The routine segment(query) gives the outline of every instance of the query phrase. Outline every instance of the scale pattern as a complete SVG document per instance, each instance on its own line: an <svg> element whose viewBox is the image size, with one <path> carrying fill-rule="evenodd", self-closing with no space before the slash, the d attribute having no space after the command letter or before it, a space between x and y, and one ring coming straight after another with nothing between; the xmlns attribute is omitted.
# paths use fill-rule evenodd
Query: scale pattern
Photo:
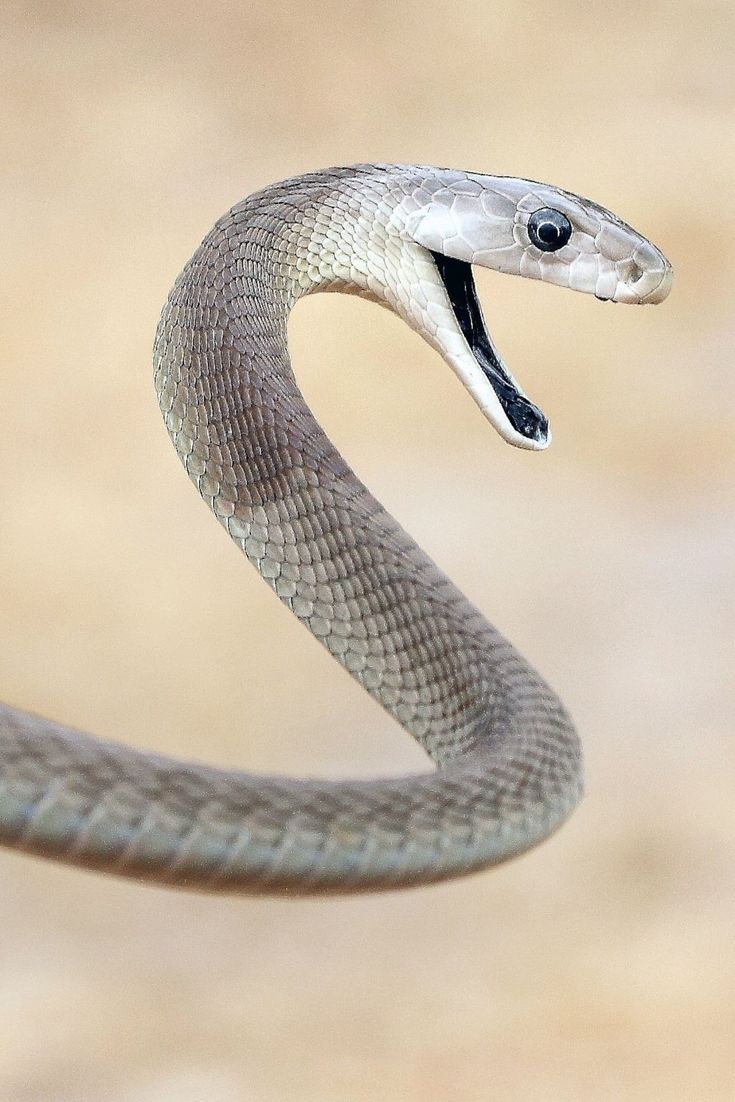
<svg viewBox="0 0 735 1102"><path fill-rule="evenodd" d="M430 170L359 166L317 173L269 187L235 206L214 226L179 277L162 312L154 348L155 386L167 428L189 476L224 528L280 598L330 652L426 750L437 768L424 774L386 780L332 782L249 775L171 760L93 738L4 705L0 707L0 840L8 846L116 873L212 891L303 893L387 888L432 881L503 861L542 840L565 820L582 793L579 742L562 704L528 663L476 610L362 485L315 421L296 384L287 352L287 315L299 297L317 290L344 290L381 300L418 326L415 301L437 302L437 326L445 315L422 249L394 233L392 218L398 202L407 210Z"/></svg>

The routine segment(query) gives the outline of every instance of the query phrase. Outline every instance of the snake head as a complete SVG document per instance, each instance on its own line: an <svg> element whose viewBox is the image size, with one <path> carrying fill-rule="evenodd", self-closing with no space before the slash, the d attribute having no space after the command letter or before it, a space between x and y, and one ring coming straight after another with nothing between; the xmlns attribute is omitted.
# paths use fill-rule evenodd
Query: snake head
<svg viewBox="0 0 735 1102"><path fill-rule="evenodd" d="M409 170L403 181L403 198L391 217L392 230L419 249L407 259L414 269L410 306L398 303L399 312L436 347L468 387L483 412L508 442L527 449L542 450L550 443L549 423L541 411L528 399L499 356L488 333L475 290L472 264L540 280L592 294L605 301L643 304L660 302L669 294L673 272L668 260L653 244L606 209L586 199L548 185L522 179L426 168Z"/></svg>

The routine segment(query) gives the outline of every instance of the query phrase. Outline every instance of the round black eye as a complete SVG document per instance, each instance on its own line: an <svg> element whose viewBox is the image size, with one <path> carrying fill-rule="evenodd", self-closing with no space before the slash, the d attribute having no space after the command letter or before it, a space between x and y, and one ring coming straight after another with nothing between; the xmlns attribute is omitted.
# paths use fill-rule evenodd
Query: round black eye
<svg viewBox="0 0 735 1102"><path fill-rule="evenodd" d="M528 232L531 242L539 249L544 252L551 252L559 250L569 241L572 231L572 227L568 219L558 211L552 208L542 208L532 213L528 221Z"/></svg>

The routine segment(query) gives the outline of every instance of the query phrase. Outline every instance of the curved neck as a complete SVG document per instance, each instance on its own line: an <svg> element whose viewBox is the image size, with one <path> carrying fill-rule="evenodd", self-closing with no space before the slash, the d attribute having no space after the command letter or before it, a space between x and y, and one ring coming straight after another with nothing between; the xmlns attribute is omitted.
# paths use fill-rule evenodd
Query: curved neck
<svg viewBox="0 0 735 1102"><path fill-rule="evenodd" d="M340 215L340 237L330 231L336 184L309 177L297 207L290 204L287 187L267 189L233 208L213 228L179 278L164 309L155 342L156 390L172 441L190 477L229 534L289 608L371 694L438 759L461 752L487 722L487 694L499 671L490 669L482 649L483 619L437 568L364 487L315 421L296 384L287 352L286 328L289 309L300 296L329 285L350 287L347 264L340 260L357 233ZM433 685L437 668L460 689L462 708L438 699ZM328 258L315 267L310 249L329 243ZM392 625L395 654L376 643ZM405 647L403 619L410 622L411 646ZM298 547L293 523L309 535ZM397 583L403 591L403 606L398 608Z"/></svg>
<svg viewBox="0 0 735 1102"><path fill-rule="evenodd" d="M170 435L188 474L225 529L289 608L365 688L445 767L425 775L368 781L295 780L219 770L104 742L0 704L0 844L125 875L216 891L275 892L354 891L427 882L501 861L540 841L559 825L580 797L581 771L577 739L560 703L516 651L485 621L358 481L316 423L296 386L287 353L286 315L298 297L322 286L358 290L396 306L402 264L413 246L390 235L380 183L396 173L360 165L287 181L235 206L211 231L177 282L162 314L155 342L156 389ZM403 175L400 169L394 197L400 200ZM403 306L419 296L404 294Z"/></svg>

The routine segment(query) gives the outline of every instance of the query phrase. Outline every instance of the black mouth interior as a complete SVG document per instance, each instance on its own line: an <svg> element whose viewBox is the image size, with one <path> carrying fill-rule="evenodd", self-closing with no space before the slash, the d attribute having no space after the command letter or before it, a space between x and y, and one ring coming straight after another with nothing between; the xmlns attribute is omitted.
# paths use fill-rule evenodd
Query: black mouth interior
<svg viewBox="0 0 735 1102"><path fill-rule="evenodd" d="M491 384L512 427L519 433L528 439L540 442L545 441L548 435L548 422L541 410L520 393L500 362L487 334L475 287L471 264L431 251L448 295L458 324L478 364Z"/></svg>

